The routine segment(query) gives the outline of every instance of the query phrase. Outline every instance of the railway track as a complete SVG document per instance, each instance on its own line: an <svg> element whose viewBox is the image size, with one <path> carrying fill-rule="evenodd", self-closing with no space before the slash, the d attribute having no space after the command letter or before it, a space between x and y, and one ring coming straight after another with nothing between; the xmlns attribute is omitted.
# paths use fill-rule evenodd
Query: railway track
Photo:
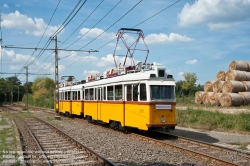
<svg viewBox="0 0 250 166"><path fill-rule="evenodd" d="M205 162L209 165L250 165L250 154L243 151L228 148L216 145L203 142L173 135L168 134L164 133L156 133L154 132L153 134L149 134L145 135L140 134L130 133L131 136L136 138L153 144L157 144L163 147L171 148L175 150L180 151L187 153L192 157L197 159L198 160L207 161Z"/></svg>
<svg viewBox="0 0 250 166"><path fill-rule="evenodd" d="M234 149L221 146L208 143L191 139L174 135L170 134L166 134L173 137L173 138L171 142L176 145L183 147L185 147L191 150L195 151L212 156L225 160L230 161L236 164L241 165L250 165L250 153L248 153L244 151Z"/></svg>
<svg viewBox="0 0 250 166"><path fill-rule="evenodd" d="M76 140L56 127L40 119L33 117L24 118L22 117L18 117L19 121L21 120L24 125L33 139L37 146L36 151L26 151L25 153L26 163L32 163L35 165L95 165L114 166L115 164L111 162ZM7 109L5 106L4 110Z"/></svg>
<svg viewBox="0 0 250 166"><path fill-rule="evenodd" d="M230 161L224 160L210 155L202 153L189 149L185 147L174 144L173 143L165 142L145 136L139 134L131 133L131 136L146 142L156 144L163 147L170 148L176 151L181 151L185 153L187 153L192 157L197 159L198 160L205 161L207 165L218 165L223 166L234 166L239 165Z"/></svg>
<svg viewBox="0 0 250 166"><path fill-rule="evenodd" d="M115 165L108 160L101 156L79 142L62 131L46 122L36 118L31 118L28 120L26 120L26 123L29 128L30 132L33 134L37 141L40 146L40 149L45 152L43 154L48 158L45 160L54 165L58 164L81 165Z"/></svg>

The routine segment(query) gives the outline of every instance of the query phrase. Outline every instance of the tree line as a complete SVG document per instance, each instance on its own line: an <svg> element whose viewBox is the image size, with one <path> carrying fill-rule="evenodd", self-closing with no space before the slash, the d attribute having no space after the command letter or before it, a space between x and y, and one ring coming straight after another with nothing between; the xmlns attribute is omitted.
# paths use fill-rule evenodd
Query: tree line
<svg viewBox="0 0 250 166"><path fill-rule="evenodd" d="M45 107L53 108L54 106L54 99L53 99L55 87L54 80L51 79L47 77L39 77L34 80L34 82L30 82L22 84L20 80L15 76L11 76L13 77L1 78L0 79L0 103L8 103L21 102L26 103L27 99L26 94L26 86L28 89L28 103L29 105Z"/></svg>
<svg viewBox="0 0 250 166"><path fill-rule="evenodd" d="M189 96L194 96L197 91L203 91L204 87L205 86L198 84L197 86L196 84L196 80L197 82L198 78L195 73L194 73L187 72L183 74L184 80L177 81L176 84L176 95L178 99L178 97Z"/></svg>
<svg viewBox="0 0 250 166"><path fill-rule="evenodd" d="M30 105L44 107L53 108L54 106L54 95L55 85L54 81L50 78L46 77L38 77L33 81L35 82L29 82L28 85L28 104ZM1 78L0 79L0 103L3 103L20 102L26 103L27 99L26 94L26 83L22 84L20 80L15 76L11 76L13 77ZM197 82L198 78L195 73L190 73L188 72L183 74L184 80L176 81L176 97L179 98L189 96L194 96L194 94L198 91L202 91L204 87L200 85L196 85L196 80ZM68 82L72 80L72 78L68 78Z"/></svg>

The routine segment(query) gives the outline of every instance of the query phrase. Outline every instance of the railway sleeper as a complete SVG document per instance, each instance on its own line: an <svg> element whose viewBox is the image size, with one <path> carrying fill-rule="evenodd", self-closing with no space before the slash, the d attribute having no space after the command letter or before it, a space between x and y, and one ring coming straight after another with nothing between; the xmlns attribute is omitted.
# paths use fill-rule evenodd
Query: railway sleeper
<svg viewBox="0 0 250 166"><path fill-rule="evenodd" d="M63 161L71 161L71 162L75 160L79 160L84 159L89 157L87 156L83 156L77 157L71 156L68 158L63 158L55 159L51 159L49 160L53 163L57 163L58 160L59 162L59 163Z"/></svg>
<svg viewBox="0 0 250 166"><path fill-rule="evenodd" d="M71 146L67 147L54 147L48 148L44 148L46 152L47 151L52 151L61 150L61 151L65 150L69 150L70 149L75 148L75 146ZM60 148L60 149L59 150L59 148Z"/></svg>
<svg viewBox="0 0 250 166"><path fill-rule="evenodd" d="M67 148L76 147L71 145L72 144L63 144L65 145L58 144L44 145L42 143L43 148L51 148L49 147L53 148L51 147L63 148Z"/></svg>
<svg viewBox="0 0 250 166"><path fill-rule="evenodd" d="M82 157L83 154L87 154L87 152L86 151L82 151L76 152L72 151L71 153L63 153L61 152L56 154L55 152L57 151L54 151L50 152L54 154L47 153L49 154L47 154L49 158L63 158L65 156L73 156L71 155L80 156L81 155Z"/></svg>

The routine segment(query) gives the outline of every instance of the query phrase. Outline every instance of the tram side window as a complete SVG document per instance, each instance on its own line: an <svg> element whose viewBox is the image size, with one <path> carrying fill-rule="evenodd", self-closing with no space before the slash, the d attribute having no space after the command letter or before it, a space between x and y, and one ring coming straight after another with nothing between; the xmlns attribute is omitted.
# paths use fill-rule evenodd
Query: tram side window
<svg viewBox="0 0 250 166"><path fill-rule="evenodd" d="M132 100L132 96L131 98L132 94L132 85L127 85L127 101L131 101Z"/></svg>
<svg viewBox="0 0 250 166"><path fill-rule="evenodd" d="M80 91L77 91L77 100L80 100Z"/></svg>
<svg viewBox="0 0 250 166"><path fill-rule="evenodd" d="M134 84L133 87L133 101L138 101L138 84Z"/></svg>
<svg viewBox="0 0 250 166"><path fill-rule="evenodd" d="M146 89L146 84L142 83L144 84L140 84L140 94L139 92L140 96L140 100L142 101L146 101L147 100Z"/></svg>
<svg viewBox="0 0 250 166"><path fill-rule="evenodd" d="M71 100L71 93L72 92L68 91L68 100Z"/></svg>
<svg viewBox="0 0 250 166"><path fill-rule="evenodd" d="M95 88L95 93L94 100L99 100L98 97L98 90L99 89Z"/></svg>
<svg viewBox="0 0 250 166"><path fill-rule="evenodd" d="M89 89L85 89L85 99L88 100L89 100Z"/></svg>
<svg viewBox="0 0 250 166"><path fill-rule="evenodd" d="M96 93L97 97L96 96L97 100L102 100L101 96L102 98L101 93L102 95L102 88L99 88L95 90L98 92Z"/></svg>
<svg viewBox="0 0 250 166"><path fill-rule="evenodd" d="M106 87L104 87L103 90L103 99L106 100Z"/></svg>
<svg viewBox="0 0 250 166"><path fill-rule="evenodd" d="M122 92L122 85L115 85L115 100L122 100L122 95L123 97Z"/></svg>
<svg viewBox="0 0 250 166"><path fill-rule="evenodd" d="M113 86L108 86L107 89L107 95L108 95L107 99L110 100L114 100L113 96L114 98L113 91Z"/></svg>
<svg viewBox="0 0 250 166"><path fill-rule="evenodd" d="M77 100L77 91L73 91L73 100Z"/></svg>
<svg viewBox="0 0 250 166"><path fill-rule="evenodd" d="M68 93L66 92L64 92L65 96L65 100L68 100Z"/></svg>
<svg viewBox="0 0 250 166"><path fill-rule="evenodd" d="M83 89L82 94L82 98L83 100L85 96L84 93L85 91Z"/></svg>
<svg viewBox="0 0 250 166"><path fill-rule="evenodd" d="M92 88L90 89L89 90L89 100L94 100L94 89Z"/></svg>
<svg viewBox="0 0 250 166"><path fill-rule="evenodd" d="M62 94L62 100L65 100L64 96L65 97L64 92L63 91Z"/></svg>

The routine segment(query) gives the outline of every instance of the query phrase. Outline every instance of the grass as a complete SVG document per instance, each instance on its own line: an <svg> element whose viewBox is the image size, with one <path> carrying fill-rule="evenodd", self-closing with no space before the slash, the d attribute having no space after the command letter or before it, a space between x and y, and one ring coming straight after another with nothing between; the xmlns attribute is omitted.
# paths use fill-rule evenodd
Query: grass
<svg viewBox="0 0 250 166"><path fill-rule="evenodd" d="M246 143L232 142L228 143L231 145L237 145L238 147L238 149L244 150L248 150L247 147L249 143L246 142Z"/></svg>
<svg viewBox="0 0 250 166"><path fill-rule="evenodd" d="M200 109L188 109L186 110L177 110L177 121L178 125L188 127L203 129L208 130L227 131L246 132L250 132L250 115L249 113L229 114L225 114L218 112L205 111Z"/></svg>
<svg viewBox="0 0 250 166"><path fill-rule="evenodd" d="M8 125L7 121L3 118L2 118L0 122L0 126Z"/></svg>
<svg viewBox="0 0 250 166"><path fill-rule="evenodd" d="M14 131L14 127L12 124L10 128L5 128L1 130L0 131L0 142L1 140L0 147L0 163L7 159L10 159L8 156L13 155L15 158L16 162L11 164L14 165L20 165L19 161L17 161L18 157L19 157L17 153L16 154L17 141L16 136ZM1 112L2 118L2 120L0 122L0 126L8 125L7 120L5 119L9 118L8 114L4 113L6 112ZM14 138L11 140L7 140L7 138ZM7 158L6 157L7 155Z"/></svg>

